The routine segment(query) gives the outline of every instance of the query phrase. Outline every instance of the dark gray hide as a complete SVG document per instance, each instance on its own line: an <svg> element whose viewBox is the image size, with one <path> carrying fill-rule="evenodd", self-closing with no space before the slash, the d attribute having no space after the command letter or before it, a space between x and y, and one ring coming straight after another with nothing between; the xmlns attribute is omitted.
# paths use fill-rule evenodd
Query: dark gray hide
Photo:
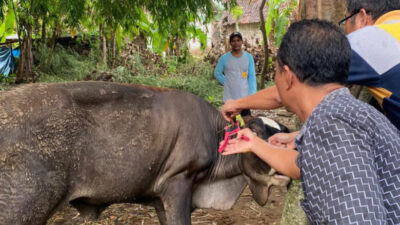
<svg viewBox="0 0 400 225"><path fill-rule="evenodd" d="M265 204L268 195L267 190L274 180L269 167L252 154L236 155L222 158L217 152L218 144L223 135L216 132L222 130L225 123L218 111L208 103L191 94L174 90L99 82L76 82L59 84L38 84L26 85L0 95L0 225L28 225L44 224L58 206L68 203L74 205L83 216L94 217L107 205L119 202L140 202L155 205L161 224L176 225L190 224L190 212L195 208L205 208L226 209L231 208L248 182L256 200L259 204Z"/></svg>

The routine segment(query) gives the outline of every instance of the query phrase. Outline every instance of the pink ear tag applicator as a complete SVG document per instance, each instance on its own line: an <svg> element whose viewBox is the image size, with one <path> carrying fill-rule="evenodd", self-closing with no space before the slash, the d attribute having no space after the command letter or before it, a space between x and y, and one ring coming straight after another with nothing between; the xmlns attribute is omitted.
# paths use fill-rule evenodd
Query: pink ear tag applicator
<svg viewBox="0 0 400 225"><path fill-rule="evenodd" d="M222 153L225 149L231 136L237 133L240 129L239 121L237 121L232 125L228 125L224 127L225 132L224 136L224 140L223 143L218 150L219 153ZM243 135L241 138L242 139L246 141L247 141L251 140L247 137ZM230 131L228 130L230 126L234 126L233 130Z"/></svg>

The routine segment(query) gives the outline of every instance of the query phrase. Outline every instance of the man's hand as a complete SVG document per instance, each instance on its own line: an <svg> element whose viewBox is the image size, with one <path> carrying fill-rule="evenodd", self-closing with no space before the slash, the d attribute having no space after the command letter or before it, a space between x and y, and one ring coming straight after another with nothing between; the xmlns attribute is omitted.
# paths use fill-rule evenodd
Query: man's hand
<svg viewBox="0 0 400 225"><path fill-rule="evenodd" d="M280 147L292 149L295 149L295 146L294 141L299 131L295 131L297 132L287 133L279 133L275 134L268 139L268 143L275 146Z"/></svg>
<svg viewBox="0 0 400 225"><path fill-rule="evenodd" d="M239 131L238 130L237 137L233 139L230 139L226 148L225 149L222 153L222 155L229 155L233 154L251 152L254 144L257 140L258 138L255 133L250 130L250 129L247 128ZM223 140L220 144L221 145L223 144Z"/></svg>
<svg viewBox="0 0 400 225"><path fill-rule="evenodd" d="M227 100L224 105L223 105L221 110L224 118L226 120L229 122L231 122L233 117L234 117L239 114L242 110L242 109L237 106L237 102L234 100Z"/></svg>

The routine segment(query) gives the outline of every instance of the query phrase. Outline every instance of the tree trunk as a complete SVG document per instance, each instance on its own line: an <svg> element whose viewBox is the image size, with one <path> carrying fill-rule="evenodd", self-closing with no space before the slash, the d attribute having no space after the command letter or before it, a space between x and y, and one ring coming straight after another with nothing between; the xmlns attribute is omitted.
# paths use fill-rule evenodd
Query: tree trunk
<svg viewBox="0 0 400 225"><path fill-rule="evenodd" d="M106 36L104 35L104 31L101 24L100 26L99 24L99 35L100 43L100 47L102 54L102 60L104 64L107 64L107 47Z"/></svg>
<svg viewBox="0 0 400 225"><path fill-rule="evenodd" d="M50 47L53 51L54 50L56 46L57 40L60 34L59 27L59 22L57 19L55 22L55 27L53 28L53 32L52 37L50 43Z"/></svg>
<svg viewBox="0 0 400 225"><path fill-rule="evenodd" d="M314 15L315 11L315 0L305 0L306 8L305 6L306 14L305 12L306 19L311 19L316 17Z"/></svg>
<svg viewBox="0 0 400 225"><path fill-rule="evenodd" d="M181 39L178 37L177 36L175 43L175 46L176 56L178 60L181 55Z"/></svg>
<svg viewBox="0 0 400 225"><path fill-rule="evenodd" d="M44 17L42 21L41 36L41 42L43 45L46 41L46 21Z"/></svg>
<svg viewBox="0 0 400 225"><path fill-rule="evenodd" d="M33 82L34 80L33 64L32 43L32 29L30 25L26 25L28 26L25 26L26 30L26 34L24 40L23 40L21 56L19 66L17 70L16 77L16 81L14 82L18 83Z"/></svg>
<svg viewBox="0 0 400 225"><path fill-rule="evenodd" d="M107 43L105 35L103 35L102 40L102 51L103 63L106 64L107 64Z"/></svg>
<svg viewBox="0 0 400 225"><path fill-rule="evenodd" d="M266 2L266 0L263 0L260 6L259 10L259 14L261 23L260 28L262 33L264 46L264 63L262 71L261 76L260 86L259 89L263 89L265 85L265 80L269 65L268 66L269 53L268 49L269 49L268 43L268 39L266 34L265 21L263 13L263 10L265 6Z"/></svg>
<svg viewBox="0 0 400 225"><path fill-rule="evenodd" d="M35 36L39 36L40 31L41 29L41 25L39 21L39 18L37 17L33 19L33 23L34 21L32 28L32 34Z"/></svg>
<svg viewBox="0 0 400 225"><path fill-rule="evenodd" d="M99 45L100 43L99 48L100 50L102 46L102 26L100 23L99 28L99 33L98 31L99 35Z"/></svg>
<svg viewBox="0 0 400 225"><path fill-rule="evenodd" d="M116 40L116 32L113 33L112 44L112 60L111 65L113 68L115 64L116 54L116 47L117 49Z"/></svg>

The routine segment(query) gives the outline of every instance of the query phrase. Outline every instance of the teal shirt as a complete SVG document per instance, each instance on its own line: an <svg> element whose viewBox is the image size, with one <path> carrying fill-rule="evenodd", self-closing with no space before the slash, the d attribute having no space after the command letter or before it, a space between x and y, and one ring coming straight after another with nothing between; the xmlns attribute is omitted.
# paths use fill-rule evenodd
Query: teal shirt
<svg viewBox="0 0 400 225"><path fill-rule="evenodd" d="M235 57L229 52L221 56L218 61L214 74L216 78L224 87L224 95L223 100L224 102L229 99L237 99L245 97L254 94L257 90L255 70L254 61L252 55L247 52L243 51L242 57Z"/></svg>

